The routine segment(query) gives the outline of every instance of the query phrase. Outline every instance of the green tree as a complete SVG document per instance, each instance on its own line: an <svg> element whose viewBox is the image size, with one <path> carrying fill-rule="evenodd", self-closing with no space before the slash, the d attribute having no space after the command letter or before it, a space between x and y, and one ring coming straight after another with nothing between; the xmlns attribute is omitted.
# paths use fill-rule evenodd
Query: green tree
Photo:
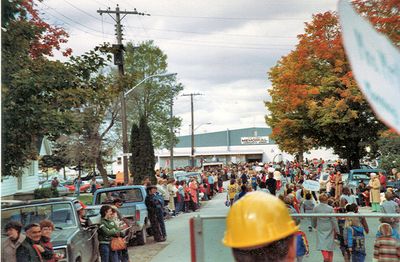
<svg viewBox="0 0 400 262"><path fill-rule="evenodd" d="M130 121L138 124L141 116L144 116L150 128L155 148L167 148L170 144L171 140L170 127L170 104L173 98L177 96L179 92L183 90L183 85L176 82L176 76L173 75L165 77L158 77L149 79L136 88L136 90L130 93L127 98L127 112ZM128 83L126 90L134 86L146 77L153 75L166 73L168 70L167 57L159 47L155 46L153 41L148 41L141 43L137 48L131 43L126 44L125 63L126 76ZM172 121L174 130L181 125L181 119L177 117L173 117ZM174 133L174 144L178 141Z"/></svg>
<svg viewBox="0 0 400 262"><path fill-rule="evenodd" d="M385 132L377 142L379 152L381 153L380 160L380 167L384 169L389 173L387 174L391 174L391 168L395 168L399 169L400 165L400 136L394 133L390 132Z"/></svg>
<svg viewBox="0 0 400 262"><path fill-rule="evenodd" d="M79 96L70 96L76 89L74 83L74 76L70 69L59 61L49 61L45 56L51 56L54 49L60 49L61 43L65 43L68 36L63 29L51 26L41 19L32 0L21 1L2 1L2 104L3 108L2 115L2 174L17 176L22 174L22 168L26 166L30 160L38 158L37 144L45 136L53 140L63 133L70 133L73 127L74 112L69 109L79 105ZM68 49L63 53L67 55L72 51Z"/></svg>

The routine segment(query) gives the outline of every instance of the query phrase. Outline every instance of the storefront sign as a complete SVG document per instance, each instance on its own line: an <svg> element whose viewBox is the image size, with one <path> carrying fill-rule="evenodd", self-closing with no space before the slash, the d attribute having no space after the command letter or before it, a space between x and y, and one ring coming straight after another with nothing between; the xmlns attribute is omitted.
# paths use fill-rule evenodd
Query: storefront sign
<svg viewBox="0 0 400 262"><path fill-rule="evenodd" d="M256 137L241 137L241 144L268 144L269 142L269 137L267 136L258 136Z"/></svg>

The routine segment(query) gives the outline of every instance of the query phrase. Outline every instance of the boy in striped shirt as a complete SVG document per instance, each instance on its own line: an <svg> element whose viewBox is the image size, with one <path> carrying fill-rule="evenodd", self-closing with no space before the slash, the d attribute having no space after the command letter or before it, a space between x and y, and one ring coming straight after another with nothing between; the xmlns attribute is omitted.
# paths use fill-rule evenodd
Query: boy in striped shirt
<svg viewBox="0 0 400 262"><path fill-rule="evenodd" d="M390 261L396 262L400 261L400 241L392 237L392 228L390 224L386 223L382 223L379 227L379 231L381 234L381 236L377 237L375 241L374 248L374 259L380 262L392 262Z"/></svg>

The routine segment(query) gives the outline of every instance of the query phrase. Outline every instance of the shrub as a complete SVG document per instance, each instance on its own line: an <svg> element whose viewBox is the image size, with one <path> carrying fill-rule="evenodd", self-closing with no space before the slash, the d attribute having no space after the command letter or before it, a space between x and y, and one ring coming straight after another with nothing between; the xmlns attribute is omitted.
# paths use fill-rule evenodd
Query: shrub
<svg viewBox="0 0 400 262"><path fill-rule="evenodd" d="M59 195L58 191L57 189L47 188L39 188L34 190L34 198L37 199L47 198L58 197Z"/></svg>

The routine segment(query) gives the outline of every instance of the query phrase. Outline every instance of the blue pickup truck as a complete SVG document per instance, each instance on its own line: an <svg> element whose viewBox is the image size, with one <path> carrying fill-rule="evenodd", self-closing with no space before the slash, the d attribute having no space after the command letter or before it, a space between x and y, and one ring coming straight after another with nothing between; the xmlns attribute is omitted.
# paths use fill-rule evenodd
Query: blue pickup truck
<svg viewBox="0 0 400 262"><path fill-rule="evenodd" d="M136 240L135 242L139 245L144 245L147 241L147 234L146 229L150 227L150 222L148 218L148 211L145 204L146 190L144 186L136 185L131 185L129 186L122 186L98 189L94 194L93 199L93 206L88 207L88 209L95 209L99 210L101 205L106 204L112 205L114 199L118 198L122 200L123 204L119 209L121 215L129 221L130 229L129 235L130 237L129 242Z"/></svg>

